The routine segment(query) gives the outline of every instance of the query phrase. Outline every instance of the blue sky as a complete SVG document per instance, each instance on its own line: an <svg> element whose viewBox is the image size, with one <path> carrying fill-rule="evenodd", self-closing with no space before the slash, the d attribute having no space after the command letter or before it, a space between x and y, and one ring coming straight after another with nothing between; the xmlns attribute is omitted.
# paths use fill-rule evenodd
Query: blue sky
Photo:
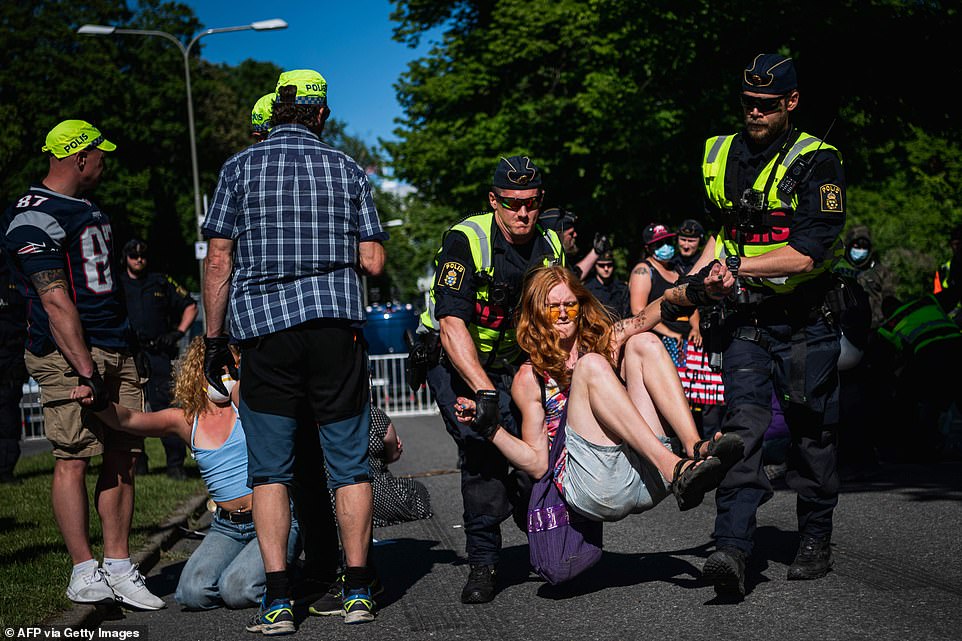
<svg viewBox="0 0 962 641"><path fill-rule="evenodd" d="M285 69L314 68L327 79L329 86L329 102L334 117L347 124L348 132L374 146L379 138L393 139L393 119L402 115L393 86L409 61L428 52L429 44L425 39L415 51L391 39L393 23L388 19L394 6L387 0L356 0L349 2L331 0L256 2L249 0L180 0L193 9L205 28L235 26L272 18L282 18L290 24L286 30L260 32L248 31L208 35L201 40L203 58L211 62L235 64L248 58L272 62Z"/></svg>

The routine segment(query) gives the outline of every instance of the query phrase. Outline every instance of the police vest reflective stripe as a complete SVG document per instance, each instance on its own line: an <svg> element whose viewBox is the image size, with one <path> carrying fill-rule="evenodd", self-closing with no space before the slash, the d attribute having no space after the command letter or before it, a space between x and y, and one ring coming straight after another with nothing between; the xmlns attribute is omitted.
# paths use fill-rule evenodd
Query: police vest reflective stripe
<svg viewBox="0 0 962 641"><path fill-rule="evenodd" d="M716 236L715 257L723 260L723 256L734 255L749 257L761 255L787 245L791 217L797 207L798 201L797 192L786 198L784 193L778 191L777 186L795 160L804 154L812 153L817 149L839 153L838 149L803 131L777 164L778 155L772 158L758 174L751 188L761 192L765 190L773 171L774 177L766 194L767 212L783 212L787 222L784 228L775 226L760 230L758 239L744 244L741 252L734 239L728 238L728 229L735 224L731 216L734 212L735 204L725 193L725 177L729 153L735 135L713 137L706 141L703 165L703 175L707 197L712 203L730 216ZM831 260L815 266L812 271L787 277L758 279L745 277L745 284L749 286L763 286L777 293L789 292L802 283L817 277L829 269L835 261ZM843 246L837 238L834 249L836 259L843 254Z"/></svg>
<svg viewBox="0 0 962 641"><path fill-rule="evenodd" d="M939 341L962 338L959 327L955 325L942 309L933 295L928 294L920 298L900 307L887 319L879 329L879 333L901 350L910 348L915 354L924 347Z"/></svg>
<svg viewBox="0 0 962 641"><path fill-rule="evenodd" d="M487 213L467 217L445 232L444 237L455 231L463 233L467 238L472 256L474 271L465 277L474 277L479 274L486 274L491 278L483 278L476 281L476 300L481 306L489 300L491 283L494 277L493 254L493 234L501 231L495 230L494 213ZM478 351L484 354L491 352L496 346L501 354L516 351L515 329L503 327L504 321L497 323L498 327L485 326L484 322L476 316L467 326ZM552 257L544 260L546 265L554 261L564 265L565 259L562 243L555 231L536 225L536 229L548 242L553 253ZM440 326L434 314L435 305L434 284L430 292L428 308L420 315L420 325L430 330L438 330ZM434 259L435 268L437 268L441 251L440 247Z"/></svg>

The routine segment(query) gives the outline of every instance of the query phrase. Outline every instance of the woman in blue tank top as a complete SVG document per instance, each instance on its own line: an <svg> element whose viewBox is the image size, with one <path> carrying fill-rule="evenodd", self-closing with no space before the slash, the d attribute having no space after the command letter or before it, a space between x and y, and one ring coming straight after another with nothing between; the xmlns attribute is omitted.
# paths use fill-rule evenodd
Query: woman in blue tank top
<svg viewBox="0 0 962 641"><path fill-rule="evenodd" d="M251 505L252 493L247 484L247 445L237 412L240 385L224 377L230 396L226 398L207 384L203 371L204 342L201 336L192 341L180 363L174 385L174 407L156 412L138 412L113 403L96 415L111 427L143 436L178 435L189 447L216 507L209 532L184 566L175 594L176 601L186 609L209 609L224 605L230 608L252 607L260 603L265 587L265 573L252 518ZM288 563L299 554L297 521L293 517L288 548ZM72 397L86 405L92 401L88 387L77 387Z"/></svg>

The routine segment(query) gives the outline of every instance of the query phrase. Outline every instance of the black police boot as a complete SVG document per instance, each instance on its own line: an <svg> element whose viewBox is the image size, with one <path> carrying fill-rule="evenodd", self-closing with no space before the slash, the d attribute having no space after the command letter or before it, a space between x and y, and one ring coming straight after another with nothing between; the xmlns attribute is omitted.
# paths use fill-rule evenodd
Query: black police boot
<svg viewBox="0 0 962 641"><path fill-rule="evenodd" d="M802 535L798 551L794 561L787 571L787 580L808 580L821 578L831 570L834 563L831 553L830 537L818 538Z"/></svg>
<svg viewBox="0 0 962 641"><path fill-rule="evenodd" d="M708 581L713 584L716 594L721 597L743 597L745 593L745 574L746 556L744 552L732 547L723 547L712 553L705 562L703 569L703 577Z"/></svg>
<svg viewBox="0 0 962 641"><path fill-rule="evenodd" d="M471 564L470 571L468 579L461 593L461 599L462 603L471 604L487 603L493 600L495 594L496 572L495 566L489 565L479 565Z"/></svg>

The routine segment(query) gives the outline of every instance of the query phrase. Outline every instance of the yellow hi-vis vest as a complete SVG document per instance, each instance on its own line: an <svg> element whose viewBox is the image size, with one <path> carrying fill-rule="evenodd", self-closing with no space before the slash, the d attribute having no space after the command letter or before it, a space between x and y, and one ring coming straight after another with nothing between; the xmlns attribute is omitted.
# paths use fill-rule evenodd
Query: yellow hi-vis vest
<svg viewBox="0 0 962 641"><path fill-rule="evenodd" d="M942 309L932 294L926 295L899 307L879 328L879 334L901 350L910 350L914 355L928 345L939 341L960 339L960 329Z"/></svg>
<svg viewBox="0 0 962 641"><path fill-rule="evenodd" d="M476 309L485 308L490 295L490 286L495 280L493 261L493 234L501 233L494 223L494 214L494 212L466 217L446 231L441 242L450 233L456 231L464 234L469 242L474 270L472 274L465 274L466 278L476 278ZM477 311L467 326L483 364L491 364L496 357L511 362L518 356L519 350L516 343L515 330L511 319L503 319L492 328ZM555 231L536 225L536 232L544 237L551 248L553 256L544 258L544 265L555 264L565 265L565 256L561 240ZM420 325L430 330L439 330L440 326L434 314L435 304L434 286L432 286L428 307L420 316ZM433 260L437 270L441 247ZM477 278L480 274L487 275Z"/></svg>
<svg viewBox="0 0 962 641"><path fill-rule="evenodd" d="M797 191L785 200L785 194L778 191L777 186L795 160L801 156L819 149L832 151L840 155L836 148L807 133L800 133L781 161L776 164L780 154L773 157L759 173L752 186L755 190L764 191L773 170L775 174L766 195L768 227L747 238L740 248L734 237L735 222L734 217L735 203L725 194L725 176L728 157L735 135L715 136L706 141L703 168L704 184L709 201L728 215L716 237L715 257L724 260L724 256L735 255L750 257L761 255L787 245L790 232L791 218L798 204ZM824 261L810 272L785 277L769 278L743 278L744 284L754 289L762 290L766 288L776 293L790 292L801 283L815 278L830 269L843 252L841 241L837 238L834 249L836 259ZM776 222L779 216L786 218L786 227L779 227Z"/></svg>

